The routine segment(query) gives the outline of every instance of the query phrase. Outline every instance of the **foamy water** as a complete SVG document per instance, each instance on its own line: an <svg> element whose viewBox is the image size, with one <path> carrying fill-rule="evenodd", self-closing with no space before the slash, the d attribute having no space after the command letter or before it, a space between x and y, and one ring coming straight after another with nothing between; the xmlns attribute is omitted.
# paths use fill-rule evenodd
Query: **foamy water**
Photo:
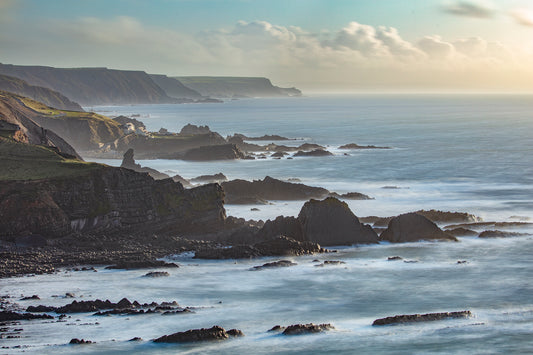
<svg viewBox="0 0 533 355"><path fill-rule="evenodd" d="M94 317L90 314L73 315L65 323L39 321L23 322L21 339L2 339L2 346L23 345L5 352L60 353L246 354L379 353L521 353L533 350L533 237L525 236L503 239L462 238L459 243L417 243L340 248L339 253L291 258L298 266L272 270L250 271L250 267L277 259L214 261L198 261L185 254L174 258L182 267L168 270L170 277L153 279L141 277L148 271L101 270L0 280L0 294L14 296L39 294L41 301L17 301L24 306L36 304L63 305L73 300L51 296L74 292L79 300L102 298L117 302L123 297L142 302L177 300L182 306L198 306L195 314ZM98 107L105 115L139 114L150 131L164 127L176 132L187 123L207 125L224 135L237 132L252 136L275 134L305 139L291 144L310 142L326 145L336 155L331 157L197 163L167 160L140 160L139 164L188 178L221 172L230 178L261 179L268 175L279 179L298 178L305 184L321 186L340 193L355 191L370 195L374 200L346 201L357 216L389 216L420 209L435 209L470 212L489 220L507 221L533 219L533 101L530 96L396 96L320 97L232 101L216 105L154 105ZM166 334L215 325L241 329L247 336L223 342L182 345L151 344L150 339ZM373 319L399 314L453 311L471 309L475 318L385 327L371 327ZM270 205L225 206L228 215L264 220L280 215L297 215L304 201L275 201ZM276 324L286 325L305 322L332 323L337 330L323 334L287 337L265 332ZM349 151L346 157L336 149L341 144L352 143L394 147L389 150ZM344 260L344 265L317 268L312 260ZM65 345L73 337L89 339L98 343L75 347ZM397 255L417 263L386 260ZM120 164L120 160L97 160L115 166ZM532 234L531 226L512 230ZM138 335L144 342L127 342ZM383 189L395 185L399 189Z"/></svg>

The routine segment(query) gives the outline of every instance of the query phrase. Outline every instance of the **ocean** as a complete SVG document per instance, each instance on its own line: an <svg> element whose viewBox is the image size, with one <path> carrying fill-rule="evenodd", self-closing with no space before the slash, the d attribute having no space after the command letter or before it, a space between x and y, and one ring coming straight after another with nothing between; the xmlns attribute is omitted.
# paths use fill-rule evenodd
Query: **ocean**
<svg viewBox="0 0 533 355"><path fill-rule="evenodd" d="M187 354L375 354L384 353L407 354L458 354L525 353L533 351L533 226L502 228L530 235L501 239L460 238L460 243L427 242L368 246L339 247L337 253L289 258L299 265L288 268L252 271L251 267L279 259L208 261L195 260L188 254L169 257L182 267L168 270L170 277L152 279L143 277L147 270L125 271L98 268L98 272L72 272L5 279L0 282L0 294L16 297L38 294L41 300L16 301L21 305L63 305L73 300L53 296L73 292L77 300L108 299L117 303L122 297L143 302L176 300L180 305L196 307L195 313L166 316L154 315L96 317L89 314L73 315L64 322L33 321L22 324L21 339L1 339L2 346L10 346L6 353L24 351L32 353ZM523 95L330 95L295 98L245 99L213 104L112 106L90 108L107 115L139 115L149 130L167 129L178 132L187 123L206 125L224 136L235 133L257 136L276 134L299 140L281 143L298 145L304 142L321 144L336 155L328 157L202 162L163 160L137 160L142 165L187 178L221 172L230 178L261 179L268 175L279 179L298 178L305 184L324 187L340 193L361 192L375 199L347 202L356 216L390 216L421 209L469 212L489 221L532 221L533 206L533 96ZM242 330L246 336L222 342L179 345L160 345L149 340L166 334L215 325ZM297 215L304 201L275 201L270 205L226 206L227 214L248 219L271 219L279 215ZM400 314L458 311L469 309L473 318L380 327L371 326L374 319ZM335 330L319 334L288 337L266 331L274 326L308 322L333 324ZM346 143L392 147L392 149L342 151L337 148ZM74 348L67 344L71 338L87 338L97 343ZM345 261L340 265L316 268L313 259ZM116 167L121 160L96 160ZM397 255L410 262L386 260ZM127 342L134 337L143 337L142 342Z"/></svg>

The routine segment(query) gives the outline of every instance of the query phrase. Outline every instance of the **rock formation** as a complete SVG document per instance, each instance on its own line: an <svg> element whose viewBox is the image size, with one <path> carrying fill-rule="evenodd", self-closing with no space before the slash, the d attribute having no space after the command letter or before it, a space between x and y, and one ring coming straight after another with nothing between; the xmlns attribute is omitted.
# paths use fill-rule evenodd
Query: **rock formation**
<svg viewBox="0 0 533 355"><path fill-rule="evenodd" d="M468 318L472 316L471 311L458 311L456 312L450 312L434 313L422 314L400 315L378 319L375 320L372 325L374 326L395 324L404 323L422 322L429 321L434 321L447 319L452 318Z"/></svg>
<svg viewBox="0 0 533 355"><path fill-rule="evenodd" d="M121 165L122 168L126 168L138 172L144 172L149 174L153 178L157 180L170 178L170 176L148 167L143 167L135 162L134 157L134 150L130 148L124 153L123 158Z"/></svg>
<svg viewBox="0 0 533 355"><path fill-rule="evenodd" d="M219 326L214 326L210 328L194 329L183 332L179 332L168 335L163 336L153 340L154 342L159 343L172 343L193 342L206 341L221 340L225 340L229 338L230 334L223 328ZM233 330L230 335L236 335L241 336L244 334L239 330Z"/></svg>
<svg viewBox="0 0 533 355"><path fill-rule="evenodd" d="M197 148L193 148L185 152L181 158L181 159L189 161L202 161L221 160L225 160L244 159L245 157L244 153L234 144L226 144L222 145L218 145L202 146Z"/></svg>
<svg viewBox="0 0 533 355"><path fill-rule="evenodd" d="M394 243L413 242L424 240L458 241L457 239L441 230L437 225L425 217L416 213L407 213L393 218L389 223L388 228L380 234L380 239Z"/></svg>
<svg viewBox="0 0 533 355"><path fill-rule="evenodd" d="M325 246L338 245L365 244L371 244L378 243L378 239L377 235L370 226L361 224L358 219L349 208L347 204L335 198L329 197L321 201L315 200L311 200L305 203L297 217L302 226L304 236L306 240L318 243Z"/></svg>

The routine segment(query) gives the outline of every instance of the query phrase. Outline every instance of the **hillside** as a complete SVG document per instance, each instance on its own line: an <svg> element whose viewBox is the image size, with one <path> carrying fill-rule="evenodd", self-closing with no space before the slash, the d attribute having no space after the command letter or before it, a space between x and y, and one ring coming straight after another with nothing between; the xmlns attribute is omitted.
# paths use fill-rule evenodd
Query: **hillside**
<svg viewBox="0 0 533 355"><path fill-rule="evenodd" d="M37 124L47 130L54 131L47 135L50 136L56 133L77 150L81 151L86 150L90 150L99 148L101 143L112 142L121 137L123 134L120 124L107 117L90 112L84 112L60 110L48 107L44 104L22 96L6 92L0 92L0 108L4 107L3 115L11 117L6 119L8 122L19 124L15 119L22 119L26 122L32 122Z"/></svg>
<svg viewBox="0 0 533 355"><path fill-rule="evenodd" d="M31 85L20 79L0 74L0 90L11 92L23 96L42 102L47 105L58 109L76 111L83 111L81 106L60 93L56 91L43 87Z"/></svg>
<svg viewBox="0 0 533 355"><path fill-rule="evenodd" d="M198 99L202 97L202 95L196 91L189 88L182 84L178 79L169 77L165 75L150 74L150 76L155 83L166 92L167 95L174 98L181 98Z"/></svg>
<svg viewBox="0 0 533 355"><path fill-rule="evenodd" d="M281 88L273 85L269 79L260 77L221 77L199 76L185 76L183 77L176 77L182 84L194 90L198 91L201 95L223 98L254 97L272 97L295 96L301 96L301 91L295 88Z"/></svg>
<svg viewBox="0 0 533 355"><path fill-rule="evenodd" d="M105 68L57 68L41 66L24 66L0 64L0 74L11 76L21 79L32 85L44 87L57 91L84 106L97 105L120 104L172 103L177 101L168 96L151 78L147 73L140 71L113 70Z"/></svg>

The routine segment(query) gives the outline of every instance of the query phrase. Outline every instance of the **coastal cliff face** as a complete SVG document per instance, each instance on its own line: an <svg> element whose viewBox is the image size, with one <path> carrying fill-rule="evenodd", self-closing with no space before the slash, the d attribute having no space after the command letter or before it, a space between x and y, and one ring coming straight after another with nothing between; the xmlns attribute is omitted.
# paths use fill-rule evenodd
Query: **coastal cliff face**
<svg viewBox="0 0 533 355"><path fill-rule="evenodd" d="M295 88L282 88L272 85L270 79L258 77L220 77L198 76L190 76L186 77L176 77L181 83L205 96L225 98L252 97L264 97L301 96L301 91Z"/></svg>
<svg viewBox="0 0 533 355"><path fill-rule="evenodd" d="M8 122L18 124L17 120L20 122L32 122L37 124L47 131L47 136L51 136L55 133L61 137L78 151L96 149L100 147L100 143L112 142L123 136L123 133L119 123L111 119L104 116L89 112L83 112L60 110L48 107L42 103L11 93L2 91L0 94L0 115L4 116ZM29 143L38 144L42 144L39 142L31 142Z"/></svg>
<svg viewBox="0 0 533 355"><path fill-rule="evenodd" d="M43 103L48 106L63 110L79 111L83 111L82 107L65 96L58 92L44 87L30 85L23 80L17 78L4 75L0 75L0 90L6 91L30 98Z"/></svg>
<svg viewBox="0 0 533 355"><path fill-rule="evenodd" d="M175 101L166 94L150 77L147 73L140 71L113 70L105 68L57 68L41 66L24 66L0 64L0 74L11 76L24 80L30 84L48 88L56 91L83 105L129 104L136 103L170 103Z"/></svg>
<svg viewBox="0 0 533 355"><path fill-rule="evenodd" d="M77 177L59 178L31 181L4 181L0 186L0 238L10 241L16 237L35 234L42 235L49 239L61 237L75 232L88 233L101 233L114 231L138 233L144 231L155 233L168 233L212 230L221 225L225 219L225 211L223 205L224 192L218 184L211 184L188 190L170 179L154 180L148 174L135 172L128 169L102 166Z"/></svg>
<svg viewBox="0 0 533 355"><path fill-rule="evenodd" d="M181 83L178 79L169 77L165 75L150 74L151 79L160 87L165 91L168 96L175 98L183 98L198 99L202 97L202 95L196 91L187 87Z"/></svg>

